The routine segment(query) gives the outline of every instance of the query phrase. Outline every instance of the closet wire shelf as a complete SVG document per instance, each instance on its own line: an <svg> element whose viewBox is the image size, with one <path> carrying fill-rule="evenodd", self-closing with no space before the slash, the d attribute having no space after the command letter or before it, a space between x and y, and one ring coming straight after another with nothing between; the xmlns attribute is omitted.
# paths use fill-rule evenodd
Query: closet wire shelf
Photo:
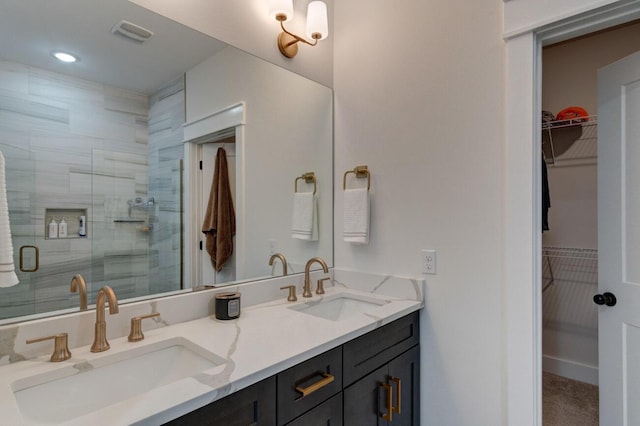
<svg viewBox="0 0 640 426"><path fill-rule="evenodd" d="M544 246L542 250L543 318L547 326L551 323L569 325L574 329L579 329L585 332L592 332L597 329L597 310L592 302L593 295L597 293L598 279L598 250L594 249Z"/></svg>
<svg viewBox="0 0 640 426"><path fill-rule="evenodd" d="M542 149L547 165L558 167L565 166L597 164L597 115L566 120L558 120L543 123L542 130Z"/></svg>

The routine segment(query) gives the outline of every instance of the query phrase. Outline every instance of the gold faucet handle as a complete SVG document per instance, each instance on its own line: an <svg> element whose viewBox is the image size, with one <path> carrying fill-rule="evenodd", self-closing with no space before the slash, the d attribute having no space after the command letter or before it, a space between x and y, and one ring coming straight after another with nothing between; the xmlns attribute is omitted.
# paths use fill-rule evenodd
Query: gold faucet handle
<svg viewBox="0 0 640 426"><path fill-rule="evenodd" d="M31 339L26 340L26 343L29 344L40 342L48 340L54 340L54 351L51 356L50 359L51 362L57 362L64 361L71 358L71 353L68 348L68 333L60 333L55 335Z"/></svg>
<svg viewBox="0 0 640 426"><path fill-rule="evenodd" d="M288 286L280 287L281 290L285 290L287 289L289 290L288 294L287 301L292 302L294 302L298 300L296 294L296 286L294 285L290 285Z"/></svg>
<svg viewBox="0 0 640 426"><path fill-rule="evenodd" d="M144 339L144 335L142 331L142 326L141 324L143 319L151 318L160 316L160 313L154 313L148 314L146 315L138 316L131 318L131 324L130 333L128 337L128 341L133 342L140 341Z"/></svg>
<svg viewBox="0 0 640 426"><path fill-rule="evenodd" d="M321 294L325 294L325 291L323 285L325 283L323 282L331 279L330 277L326 277L326 278L319 279L317 282L317 285L316 294L321 295Z"/></svg>

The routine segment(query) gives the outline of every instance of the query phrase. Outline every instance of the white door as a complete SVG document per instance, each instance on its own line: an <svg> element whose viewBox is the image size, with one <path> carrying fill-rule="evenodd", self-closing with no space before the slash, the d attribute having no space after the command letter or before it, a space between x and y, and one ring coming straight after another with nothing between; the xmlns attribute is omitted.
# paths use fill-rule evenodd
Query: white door
<svg viewBox="0 0 640 426"><path fill-rule="evenodd" d="M613 306L603 305L599 307L599 374L600 396L600 424L604 426L615 425L640 425L640 51L599 70L598 76L598 201L599 295L614 294L618 302ZM610 298L600 297L600 302L614 303Z"/></svg>

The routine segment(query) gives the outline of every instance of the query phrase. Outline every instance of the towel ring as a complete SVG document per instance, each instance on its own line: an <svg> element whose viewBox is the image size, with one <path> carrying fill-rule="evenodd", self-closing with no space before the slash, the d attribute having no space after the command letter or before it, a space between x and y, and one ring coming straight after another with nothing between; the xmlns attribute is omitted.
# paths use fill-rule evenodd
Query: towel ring
<svg viewBox="0 0 640 426"><path fill-rule="evenodd" d="M369 171L367 165L363 165L357 166L352 170L346 171L343 178L343 190L346 190L346 183L347 175L351 173L355 174L357 178L367 178L367 191L370 191L371 176Z"/></svg>
<svg viewBox="0 0 640 426"><path fill-rule="evenodd" d="M294 184L294 192L298 192L297 187L298 181L302 179L308 184L309 184L313 183L314 187L313 193L315 196L317 187L316 182L315 173L313 172L306 172L308 173L303 173L303 175L299 177L296 178Z"/></svg>

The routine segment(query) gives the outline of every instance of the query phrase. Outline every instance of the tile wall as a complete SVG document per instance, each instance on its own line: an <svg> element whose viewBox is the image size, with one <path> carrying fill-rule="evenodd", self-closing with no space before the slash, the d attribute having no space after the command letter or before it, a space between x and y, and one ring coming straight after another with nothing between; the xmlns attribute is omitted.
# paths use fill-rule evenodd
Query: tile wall
<svg viewBox="0 0 640 426"><path fill-rule="evenodd" d="M78 296L69 293L69 282L74 274L81 273L88 282L91 304L100 287L107 283L115 289L120 299L140 296L179 285L180 221L180 162L182 155L181 127L184 111L182 77L150 97L131 91L108 86L10 62L0 61L0 149L7 159L7 192L16 264L19 260L19 246L38 245L40 252L40 270L32 273L19 273L20 284L0 291L0 319L78 306ZM47 239L45 231L45 209L87 209L87 238L70 235L65 239ZM138 197L144 201L154 198L154 205L130 208L128 201ZM26 249L24 259L27 267L33 264L33 250ZM69 217L66 222L78 221L78 217Z"/></svg>

